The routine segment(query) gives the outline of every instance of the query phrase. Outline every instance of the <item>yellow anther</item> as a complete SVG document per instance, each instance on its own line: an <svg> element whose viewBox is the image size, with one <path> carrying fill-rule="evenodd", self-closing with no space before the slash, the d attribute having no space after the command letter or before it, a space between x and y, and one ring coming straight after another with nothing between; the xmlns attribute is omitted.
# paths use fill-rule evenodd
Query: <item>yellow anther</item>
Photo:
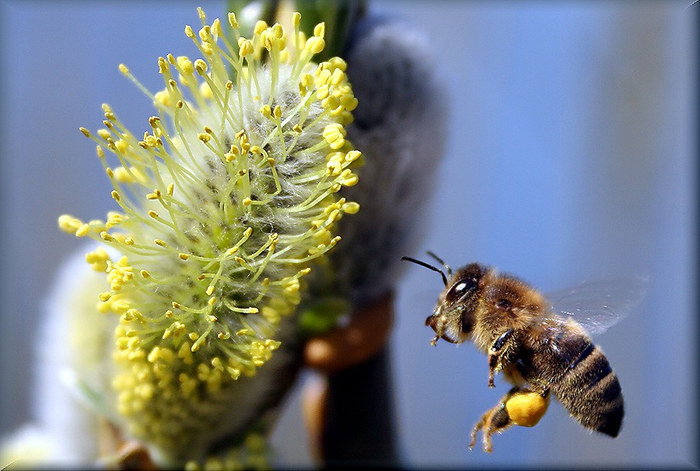
<svg viewBox="0 0 700 471"><path fill-rule="evenodd" d="M169 69L169 65L166 60L162 57L159 57L158 60L159 73L163 74L167 72Z"/></svg>
<svg viewBox="0 0 700 471"><path fill-rule="evenodd" d="M325 22L322 22L317 24L314 28L314 36L321 38L325 37Z"/></svg>
<svg viewBox="0 0 700 471"><path fill-rule="evenodd" d="M208 67L207 63L203 60L202 59L198 59L194 61L194 66L198 74L203 75L205 74L208 68Z"/></svg>
<svg viewBox="0 0 700 471"><path fill-rule="evenodd" d="M346 169L340 174L339 180L343 185L349 187L353 186L358 183L359 179L357 175L353 173L350 169Z"/></svg>
<svg viewBox="0 0 700 471"><path fill-rule="evenodd" d="M239 26L237 21L236 16L233 12L229 12L228 15L228 19L229 23L232 28L237 29Z"/></svg>
<svg viewBox="0 0 700 471"><path fill-rule="evenodd" d="M253 53L254 49L253 45L251 41L243 38L240 38L238 42L239 48L239 54L241 57L245 57Z"/></svg>
<svg viewBox="0 0 700 471"><path fill-rule="evenodd" d="M344 213L349 214L354 214L358 212L360 208L359 204L355 202L349 202L342 205L342 209Z"/></svg>
<svg viewBox="0 0 700 471"><path fill-rule="evenodd" d="M214 99L214 95L208 83L204 82L202 82L199 87L200 92L204 98L209 99ZM203 75L206 72L202 72Z"/></svg>
<svg viewBox="0 0 700 471"><path fill-rule="evenodd" d="M154 100L155 102L163 107L168 107L172 104L170 93L166 90L162 90L164 91L158 91L154 96Z"/></svg>
<svg viewBox="0 0 700 471"><path fill-rule="evenodd" d="M254 33L255 35L259 35L268 28L268 24L263 20L258 20L255 25L254 29Z"/></svg>
<svg viewBox="0 0 700 471"><path fill-rule="evenodd" d="M146 196L147 199L151 200L155 200L161 198L161 193L159 189L155 189L152 193L148 193Z"/></svg>
<svg viewBox="0 0 700 471"><path fill-rule="evenodd" d="M191 75L194 71L194 66L188 57L184 56L177 56L176 62L182 74Z"/></svg>
<svg viewBox="0 0 700 471"><path fill-rule="evenodd" d="M355 150L351 150L345 154L345 161L348 162L352 162L358 159L363 154L359 151Z"/></svg>
<svg viewBox="0 0 700 471"><path fill-rule="evenodd" d="M343 147L345 143L345 138L346 132L342 125L335 123L331 123L325 127L322 134L324 138L329 144L332 150L337 150Z"/></svg>
<svg viewBox="0 0 700 471"><path fill-rule="evenodd" d="M90 228L88 224L83 224L75 231L75 235L78 237L83 237L90 233Z"/></svg>
<svg viewBox="0 0 700 471"><path fill-rule="evenodd" d="M325 43L324 39L315 36L308 39L304 47L310 52L314 54L317 54L323 51L325 47Z"/></svg>

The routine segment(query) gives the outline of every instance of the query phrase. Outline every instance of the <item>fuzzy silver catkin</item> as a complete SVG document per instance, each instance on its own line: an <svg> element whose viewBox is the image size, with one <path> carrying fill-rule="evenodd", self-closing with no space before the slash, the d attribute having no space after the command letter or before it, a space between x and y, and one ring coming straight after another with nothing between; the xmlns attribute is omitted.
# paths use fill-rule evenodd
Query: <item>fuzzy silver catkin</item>
<svg viewBox="0 0 700 471"><path fill-rule="evenodd" d="M354 121L348 128L348 137L365 156L365 165L358 171L361 183L343 191L347 198L359 202L361 210L351 219L341 221L339 231L343 239L331 256L337 269L340 282L348 290L353 306L365 304L392 289L397 279L401 256L412 252L424 232L420 219L435 181L435 174L445 148L447 121L446 100L435 63L426 59L432 56L427 37L413 26L401 21L369 17L358 22L355 36L347 55L348 75L359 103L354 112Z"/></svg>

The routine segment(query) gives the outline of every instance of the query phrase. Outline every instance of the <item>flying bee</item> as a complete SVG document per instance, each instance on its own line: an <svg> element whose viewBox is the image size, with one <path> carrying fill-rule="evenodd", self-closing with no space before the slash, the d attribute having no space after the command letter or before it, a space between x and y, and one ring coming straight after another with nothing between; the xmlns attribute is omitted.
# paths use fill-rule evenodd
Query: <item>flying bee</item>
<svg viewBox="0 0 700 471"><path fill-rule="evenodd" d="M435 331L432 346L441 338L453 344L471 340L479 350L487 354L489 370L488 387L494 387L494 377L499 371L514 386L495 407L486 412L473 428L469 447L473 449L479 430L483 432L483 450L492 452L491 436L513 425L534 426L546 412L551 394L558 399L573 417L586 428L614 437L619 434L624 414L623 397L618 379L602 351L591 342L588 332L600 333L628 312L643 292L641 281L623 284L589 283L558 294L557 298L567 309L555 308L543 294L514 276L499 273L493 268L474 263L462 267L454 273L438 256L428 252L445 270L407 256L402 258L439 273L445 286L439 297L433 313L424 322Z"/></svg>

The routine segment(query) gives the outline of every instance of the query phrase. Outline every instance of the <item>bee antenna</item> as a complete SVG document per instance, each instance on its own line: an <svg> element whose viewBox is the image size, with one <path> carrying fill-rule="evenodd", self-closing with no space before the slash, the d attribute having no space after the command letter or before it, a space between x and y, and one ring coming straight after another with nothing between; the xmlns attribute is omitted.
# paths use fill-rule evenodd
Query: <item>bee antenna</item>
<svg viewBox="0 0 700 471"><path fill-rule="evenodd" d="M448 283L447 277L443 271L438 268L427 263L404 255L401 259L407 261L412 262L436 272L440 274L443 282L446 287Z"/></svg>
<svg viewBox="0 0 700 471"><path fill-rule="evenodd" d="M448 276L452 276L452 271L451 267L444 262L443 259L438 256L433 252L429 250L425 252L431 257L441 264L446 271L448 275Z"/></svg>

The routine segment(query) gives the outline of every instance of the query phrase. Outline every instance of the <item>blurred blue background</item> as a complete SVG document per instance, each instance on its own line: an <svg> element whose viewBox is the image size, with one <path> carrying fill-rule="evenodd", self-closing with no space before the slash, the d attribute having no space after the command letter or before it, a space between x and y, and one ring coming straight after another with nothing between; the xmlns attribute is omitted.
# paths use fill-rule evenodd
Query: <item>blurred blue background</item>
<svg viewBox="0 0 700 471"><path fill-rule="evenodd" d="M442 286L436 274L410 265L398 285L396 328L392 339L399 436L405 465L419 467L548 466L697 466L696 257L696 110L697 8L689 0L648 2L457 2L371 1L370 10L406 18L429 35L434 53L424 58L441 74L451 104L449 141L431 204L416 223L430 225L420 252L430 248L455 267L476 260L516 274L547 292L589 280L649 274L649 293L636 311L598 339L622 383L627 413L620 437L613 440L586 432L557 403L535 429L516 428L494 438L494 454L466 450L470 427L509 388L499 377L495 391L486 387L487 359L470 345L429 344L432 332L422 324ZM0 2L1 62L0 208L3 219L1 234L1 424L3 434L25 421L29 414L30 364L42 302L61 259L79 246L75 239L58 231L55 218L65 211L86 219L103 216L112 206L109 189L91 143L76 130L81 126L96 129L102 119L100 104L108 101L132 130L145 129L151 103L116 70L121 61L152 91L162 87L155 59L167 53L196 55L193 45L183 34L184 24L198 24L194 4L183 2L34 2L4 1ZM300 426L299 387L292 394L274 436L282 462L294 467L312 464ZM223 2L206 2L210 17L224 15Z"/></svg>

